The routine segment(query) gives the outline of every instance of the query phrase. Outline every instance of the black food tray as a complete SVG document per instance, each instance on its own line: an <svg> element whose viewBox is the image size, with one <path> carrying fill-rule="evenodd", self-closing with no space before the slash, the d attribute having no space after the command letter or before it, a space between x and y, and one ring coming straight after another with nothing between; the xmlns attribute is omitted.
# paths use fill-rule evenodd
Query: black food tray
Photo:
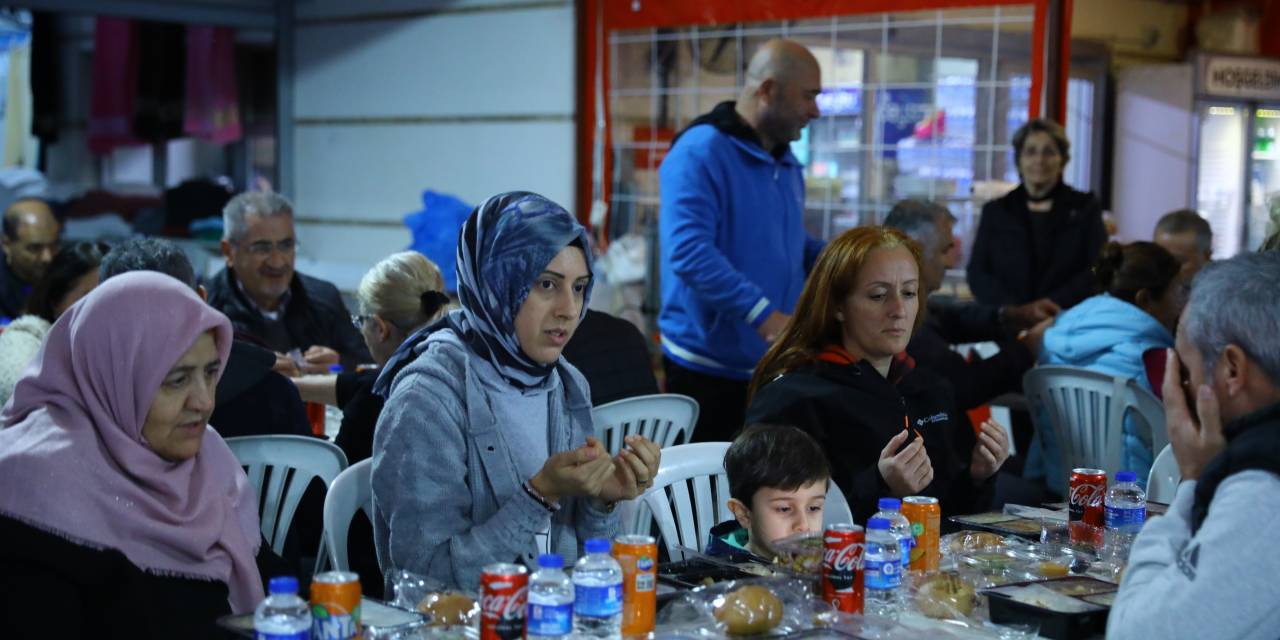
<svg viewBox="0 0 1280 640"><path fill-rule="evenodd" d="M657 577L659 581L681 589L692 589L703 585L703 581L709 577L714 583L730 580L761 577L756 575L726 564L717 563L695 558L676 562L664 563L658 566Z"/></svg>
<svg viewBox="0 0 1280 640"><path fill-rule="evenodd" d="M1027 623L1039 626L1039 635L1058 640L1080 640L1104 634L1110 607L1090 600L1100 595L1114 593L1119 586L1079 575L1051 580L1021 582L982 591L988 598L990 619L994 624L1011 623ZM1089 611L1073 612L1061 612L1018 601L1009 596L999 593L998 589L1025 585L1040 584L1057 591L1061 594L1084 602L1098 608ZM1073 593L1056 589L1052 585L1066 585L1076 583L1095 586L1087 593Z"/></svg>

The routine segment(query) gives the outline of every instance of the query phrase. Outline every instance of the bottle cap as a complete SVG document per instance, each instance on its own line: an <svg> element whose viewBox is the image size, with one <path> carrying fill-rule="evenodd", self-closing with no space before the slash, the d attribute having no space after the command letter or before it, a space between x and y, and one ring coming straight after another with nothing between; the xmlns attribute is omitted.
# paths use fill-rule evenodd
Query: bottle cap
<svg viewBox="0 0 1280 640"><path fill-rule="evenodd" d="M269 594L296 594L298 590L297 578L291 576L272 577L269 582Z"/></svg>
<svg viewBox="0 0 1280 640"><path fill-rule="evenodd" d="M884 518L872 518L868 520L866 528L869 530L888 530L890 527L890 522Z"/></svg>
<svg viewBox="0 0 1280 640"><path fill-rule="evenodd" d="M1125 483L1130 482L1135 482L1137 478L1136 473L1132 471L1118 471L1115 477L1117 482Z"/></svg>
<svg viewBox="0 0 1280 640"><path fill-rule="evenodd" d="M884 511L900 511L901 507L901 503L900 499L888 497L889 498L880 498L878 502L878 509Z"/></svg>
<svg viewBox="0 0 1280 640"><path fill-rule="evenodd" d="M544 568L563 569L564 565L563 557L559 554L540 554L538 561L539 567Z"/></svg>
<svg viewBox="0 0 1280 640"><path fill-rule="evenodd" d="M584 546L587 553L609 553L611 549L611 545L609 540L605 538L593 538L587 540Z"/></svg>
<svg viewBox="0 0 1280 640"><path fill-rule="evenodd" d="M343 366L340 364L329 365L328 369L329 373L334 374L341 374L344 370Z"/></svg>

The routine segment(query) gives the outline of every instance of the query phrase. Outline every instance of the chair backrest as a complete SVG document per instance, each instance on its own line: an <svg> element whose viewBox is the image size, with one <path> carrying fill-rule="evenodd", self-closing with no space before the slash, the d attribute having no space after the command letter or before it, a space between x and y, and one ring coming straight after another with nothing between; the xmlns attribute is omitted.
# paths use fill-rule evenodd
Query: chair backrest
<svg viewBox="0 0 1280 640"><path fill-rule="evenodd" d="M1170 445L1165 445L1155 458L1147 482L1147 495L1149 500L1167 504L1172 502L1178 485L1181 481L1180 468Z"/></svg>
<svg viewBox="0 0 1280 640"><path fill-rule="evenodd" d="M832 524L853 523L853 518L850 507L842 491L834 481L830 482L824 505L823 524L824 528Z"/></svg>
<svg viewBox="0 0 1280 640"><path fill-rule="evenodd" d="M673 446L663 451L660 467L652 487L645 492L641 499L656 522L670 558L681 558L679 547L703 550L712 528L720 522L734 518L727 505L730 495L728 479L723 466L723 456L731 443L725 442L707 442Z"/></svg>
<svg viewBox="0 0 1280 640"><path fill-rule="evenodd" d="M594 427L597 437L612 455L617 455L621 450L626 436L637 434L646 437L664 448L688 442L691 438L699 413L699 405L692 397L676 394L654 394L623 399L601 405L592 409Z"/></svg>
<svg viewBox="0 0 1280 640"><path fill-rule="evenodd" d="M1041 409L1049 425L1035 424L1037 430L1052 429L1057 442L1064 471L1079 467L1099 468L1110 474L1120 469L1123 458L1123 421L1131 395L1126 377L1116 377L1080 368L1060 366L1039 366L1028 371L1023 379L1024 392L1032 409L1033 423L1041 419ZM1066 496L1068 473L1058 480Z"/></svg>
<svg viewBox="0 0 1280 640"><path fill-rule="evenodd" d="M1126 404L1132 409L1136 418L1141 422L1145 424L1150 434L1150 441L1152 456L1158 455L1169 443L1164 408L1162 402L1151 392L1139 385L1137 381L1130 379L1127 384L1128 399Z"/></svg>
<svg viewBox="0 0 1280 640"><path fill-rule="evenodd" d="M259 511L263 536L277 554L283 553L285 539L298 505L312 479L318 477L328 486L347 467L347 460L343 451L332 443L316 438L292 435L265 435L227 438L226 442L246 472L259 497Z"/></svg>
<svg viewBox="0 0 1280 640"><path fill-rule="evenodd" d="M350 524L357 511L363 510L372 522L373 514L373 507L371 485L371 469L372 459L366 459L352 465L340 473L330 485L325 499L323 516L324 530L332 570L349 571L347 547L348 535Z"/></svg>

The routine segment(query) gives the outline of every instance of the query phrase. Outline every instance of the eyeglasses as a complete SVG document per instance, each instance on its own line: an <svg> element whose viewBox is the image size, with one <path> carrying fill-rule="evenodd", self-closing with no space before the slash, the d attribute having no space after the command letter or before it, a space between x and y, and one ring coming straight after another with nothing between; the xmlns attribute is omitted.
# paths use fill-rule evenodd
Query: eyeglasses
<svg viewBox="0 0 1280 640"><path fill-rule="evenodd" d="M373 315L362 315L352 314L350 317L353 326L358 330L362 330L365 323Z"/></svg>
<svg viewBox="0 0 1280 640"><path fill-rule="evenodd" d="M267 240L259 241L251 243L246 246L246 250L252 255L261 257L270 255L274 249L285 255L290 255L294 254L300 245L294 238L288 238L274 243Z"/></svg>

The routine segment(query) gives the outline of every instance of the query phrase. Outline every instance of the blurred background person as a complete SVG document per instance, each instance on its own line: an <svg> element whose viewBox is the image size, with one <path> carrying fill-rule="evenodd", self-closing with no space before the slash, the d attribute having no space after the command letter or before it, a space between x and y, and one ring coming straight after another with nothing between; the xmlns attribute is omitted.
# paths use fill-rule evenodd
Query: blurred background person
<svg viewBox="0 0 1280 640"><path fill-rule="evenodd" d="M0 262L0 318L15 318L22 313L27 298L51 262L58 248L60 226L47 202L40 198L19 198L7 208L3 215L3 233L0 237L0 245L3 249L3 258Z"/></svg>
<svg viewBox="0 0 1280 640"><path fill-rule="evenodd" d="M336 287L331 283L294 271L297 243L293 217L293 205L284 197L273 193L247 192L234 196L224 209L224 236L220 246L227 266L208 282L208 303L229 317L238 335L277 352L279 372L298 376L302 371L325 374L331 365L340 364L352 371L360 364L370 362L370 356L362 339L350 322L350 315Z"/></svg>
<svg viewBox="0 0 1280 640"><path fill-rule="evenodd" d="M1161 217L1154 228L1153 241L1165 249L1179 261L1187 272L1188 281L1206 264L1212 259L1212 246L1213 234L1208 221L1196 211L1191 209L1182 209L1170 212Z"/></svg>
<svg viewBox="0 0 1280 640"><path fill-rule="evenodd" d="M340 407L344 416L335 441L345 452L350 464L371 457L375 427L385 399L373 393L373 387L386 363L406 339L438 318L449 306L449 298L444 292L444 282L438 266L415 250L394 254L380 262L367 272L360 282L357 295L360 313L352 316L352 321L361 333L377 367L333 375L293 378L304 400ZM392 377L400 370L396 368L386 373ZM401 361L398 366L403 367L409 361Z"/></svg>
<svg viewBox="0 0 1280 640"><path fill-rule="evenodd" d="M99 282L98 266L109 249L104 243L78 242L66 246L59 250L26 301L26 312L8 325L0 335L0 408L8 401L18 380L38 352L52 324L72 305L94 288Z"/></svg>
<svg viewBox="0 0 1280 640"><path fill-rule="evenodd" d="M1088 299L1062 314L1045 334L1039 364L1072 366L1136 380L1141 387L1151 391L1142 356L1150 348L1172 348L1177 320L1187 298L1189 280L1181 265L1168 251L1151 242L1136 242L1126 245L1111 243L1106 246L1095 270L1102 293ZM1060 491L1068 470L1061 468L1060 448L1051 429L1037 430L1031 445L1024 476L1043 479L1046 487L1055 493ZM1144 487L1153 459L1149 437L1141 433L1131 417L1125 417L1122 467L1135 473Z"/></svg>
<svg viewBox="0 0 1280 640"><path fill-rule="evenodd" d="M1034 365L1043 335L1057 311L1056 305L1046 300L1015 306L953 301L934 295L942 286L948 258L955 241L952 235L954 217L940 204L916 200L905 200L895 204L883 226L899 230L918 243L922 253L921 285L927 309L922 325L912 336L906 351L919 366L941 376L952 385L958 409L969 410L985 404L1002 394L1020 392L1022 375ZM955 344L996 341L1000 351L988 359L977 355L967 358L952 348ZM1030 329L1023 340L1015 339L1013 334L1022 329Z"/></svg>
<svg viewBox="0 0 1280 640"><path fill-rule="evenodd" d="M1063 182L1063 170L1070 157L1070 144L1061 126L1045 119L1031 119L1014 133L1012 144L1021 184L1010 193L984 205L971 253L967 274L971 290L979 301L990 304L1023 304L1047 297L1064 310L1095 293L1095 284L1091 271L1108 236L1103 223L1100 204L1092 194L1077 191Z"/></svg>

